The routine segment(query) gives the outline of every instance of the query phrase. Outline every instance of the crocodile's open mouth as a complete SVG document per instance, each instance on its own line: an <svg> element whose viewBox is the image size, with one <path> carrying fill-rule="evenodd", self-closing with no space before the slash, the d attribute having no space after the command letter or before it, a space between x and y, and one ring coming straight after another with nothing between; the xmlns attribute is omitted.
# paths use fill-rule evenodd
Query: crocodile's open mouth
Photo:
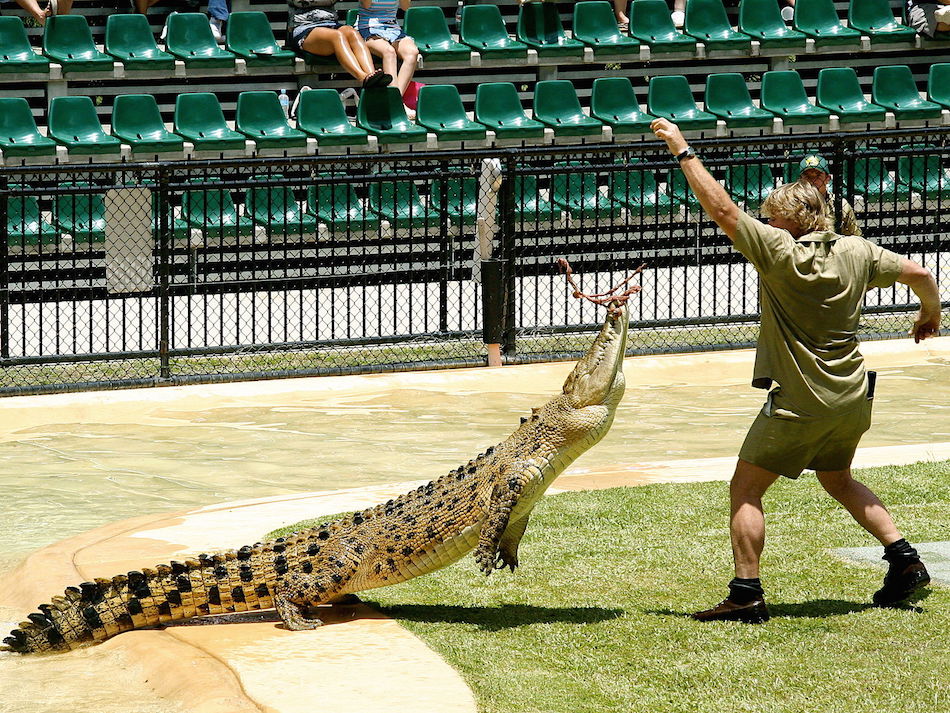
<svg viewBox="0 0 950 713"><path fill-rule="evenodd" d="M604 325L585 355L580 359L564 384L563 393L574 396L576 406L580 407L604 404L612 391L620 370L625 350L628 321L628 312L625 304L616 309L609 310Z"/></svg>

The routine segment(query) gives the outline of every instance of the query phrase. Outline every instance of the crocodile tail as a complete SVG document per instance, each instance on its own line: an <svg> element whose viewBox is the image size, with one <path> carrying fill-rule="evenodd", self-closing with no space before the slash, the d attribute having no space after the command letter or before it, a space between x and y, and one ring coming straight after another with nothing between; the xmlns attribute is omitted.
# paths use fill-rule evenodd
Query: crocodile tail
<svg viewBox="0 0 950 713"><path fill-rule="evenodd" d="M280 570L286 571L280 543L259 544L213 555L200 555L197 560L171 563L106 579L99 579L66 589L62 596L53 597L51 602L42 605L4 639L0 649L23 653L68 651L91 642L99 642L126 631L186 620L198 616L273 608L273 588Z"/></svg>

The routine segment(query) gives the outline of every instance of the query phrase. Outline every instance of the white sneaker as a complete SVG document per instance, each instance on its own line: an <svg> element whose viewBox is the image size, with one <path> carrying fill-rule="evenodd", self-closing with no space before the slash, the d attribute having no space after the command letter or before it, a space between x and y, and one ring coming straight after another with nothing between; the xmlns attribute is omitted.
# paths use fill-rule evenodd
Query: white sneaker
<svg viewBox="0 0 950 713"><path fill-rule="evenodd" d="M223 28L223 21L213 17L209 18L209 22L213 37L218 44L225 44L225 38Z"/></svg>
<svg viewBox="0 0 950 713"><path fill-rule="evenodd" d="M357 108L359 100L359 95L353 87L343 89L340 93L340 99L344 106L352 105Z"/></svg>
<svg viewBox="0 0 950 713"><path fill-rule="evenodd" d="M172 11L166 18L165 23L162 28L160 35L160 40L165 42L167 34L167 27L168 19L173 15L177 14L177 11Z"/></svg>
<svg viewBox="0 0 950 713"><path fill-rule="evenodd" d="M305 85L300 87L296 96L293 102L290 107L289 112L289 117L295 119L297 115L297 111L301 96L305 91L309 91L313 88L308 85Z"/></svg>
<svg viewBox="0 0 950 713"><path fill-rule="evenodd" d="M794 17L794 6L784 6L781 11L781 16L785 22L791 22Z"/></svg>
<svg viewBox="0 0 950 713"><path fill-rule="evenodd" d="M685 19L685 14L681 11L675 11L671 13L671 18L673 23L675 27L680 28L684 27Z"/></svg>

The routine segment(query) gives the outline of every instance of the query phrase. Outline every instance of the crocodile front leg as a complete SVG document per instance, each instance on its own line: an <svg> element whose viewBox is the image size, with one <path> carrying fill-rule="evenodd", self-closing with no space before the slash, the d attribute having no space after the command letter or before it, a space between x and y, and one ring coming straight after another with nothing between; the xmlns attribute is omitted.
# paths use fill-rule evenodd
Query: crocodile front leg
<svg viewBox="0 0 950 713"><path fill-rule="evenodd" d="M513 573L515 569L519 564L518 557L518 547L527 527L529 516L527 515L519 520L509 524L501 538L498 549L498 559L496 567L500 561L500 568L509 567Z"/></svg>
<svg viewBox="0 0 950 713"><path fill-rule="evenodd" d="M305 613L309 608L343 598L339 593L350 578L350 574L341 574L343 568L337 568L332 572L308 574L301 572L288 573L277 581L274 596L274 605L283 623L288 629L295 631L315 629L324 623L319 617L307 617Z"/></svg>
<svg viewBox="0 0 950 713"><path fill-rule="evenodd" d="M487 518L480 532L479 540L475 553L475 558L482 572L488 575L494 570L507 566L514 568L517 564L517 544L523 531L515 537L513 529L512 540L514 544L513 553L510 547L499 553L506 530L508 530L511 514L521 494L534 474L528 469L523 467L516 470L512 468L500 472L489 502ZM506 558L514 555L514 565ZM522 520L527 524L527 514Z"/></svg>

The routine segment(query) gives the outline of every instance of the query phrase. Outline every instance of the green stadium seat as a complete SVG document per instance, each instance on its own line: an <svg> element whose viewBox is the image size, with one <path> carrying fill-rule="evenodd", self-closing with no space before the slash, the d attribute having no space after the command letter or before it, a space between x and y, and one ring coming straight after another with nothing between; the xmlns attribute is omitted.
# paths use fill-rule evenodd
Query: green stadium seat
<svg viewBox="0 0 950 713"><path fill-rule="evenodd" d="M535 86L533 112L536 119L554 130L555 136L601 136L604 122L584 114L572 83L567 80L546 80L538 82Z"/></svg>
<svg viewBox="0 0 950 713"><path fill-rule="evenodd" d="M650 124L655 118L641 109L630 80L625 77L605 77L594 80L591 97L591 115L612 127L613 133L646 133L650 131Z"/></svg>
<svg viewBox="0 0 950 713"><path fill-rule="evenodd" d="M292 188L285 186L265 186L258 188L248 188L245 194L245 211L255 223L264 226L271 235L306 234L315 234L317 230L317 218L305 212L297 202Z"/></svg>
<svg viewBox="0 0 950 713"><path fill-rule="evenodd" d="M807 37L802 33L787 26L781 15L781 10L777 2L773 0L740 0L738 22L738 29L758 41L763 49L780 48L804 52L807 42Z"/></svg>
<svg viewBox="0 0 950 713"><path fill-rule="evenodd" d="M187 67L222 68L234 67L236 58L234 54L219 47L212 34L207 15L200 13L177 13L168 15L166 22L166 48L169 53L184 61Z"/></svg>
<svg viewBox="0 0 950 713"><path fill-rule="evenodd" d="M155 97L144 93L139 95L120 95L114 99L112 118L112 134L132 147L133 151L158 153L172 151L179 152L183 151L183 138L166 130Z"/></svg>
<svg viewBox="0 0 950 713"><path fill-rule="evenodd" d="M357 113L357 125L376 136L380 144L425 142L427 137L426 129L419 126L409 120L399 90L395 87L389 86L381 89L363 90Z"/></svg>
<svg viewBox="0 0 950 713"><path fill-rule="evenodd" d="M225 120L222 109L215 94L211 93L189 93L177 95L174 118L175 132L193 144L195 149L201 151L244 150L246 143L246 136L229 128Z"/></svg>
<svg viewBox="0 0 950 713"><path fill-rule="evenodd" d="M770 166L760 163L747 163L743 164L730 165L726 166L725 183L728 191L736 202L744 205L746 210L752 211L757 210L765 199L775 189L775 181ZM740 158L753 159L759 156L759 153L734 154L734 158Z"/></svg>
<svg viewBox="0 0 950 713"><path fill-rule="evenodd" d="M236 55L245 59L248 66L293 66L296 56L293 51L280 48L275 39L266 14L258 11L231 12L226 27L226 49Z"/></svg>
<svg viewBox="0 0 950 713"><path fill-rule="evenodd" d="M849 66L820 69L817 87L817 104L837 115L842 123L884 122L886 113L884 108L867 101L862 90L855 70Z"/></svg>
<svg viewBox="0 0 950 713"><path fill-rule="evenodd" d="M55 97L51 100L48 115L48 132L51 138L66 146L71 154L110 154L119 155L121 150L120 140L105 133L100 123L92 100L86 96Z"/></svg>
<svg viewBox="0 0 950 713"><path fill-rule="evenodd" d="M7 217L6 222L7 234L7 245L12 246L20 246L55 245L59 239L59 231L52 225L43 220L40 210L37 197L32 195L21 196L9 195L7 201ZM11 189L21 187L12 184Z"/></svg>
<svg viewBox="0 0 950 713"><path fill-rule="evenodd" d="M483 124L472 121L467 117L457 88L453 85L426 85L419 90L417 108L417 122L435 133L439 140L458 140L485 139L487 130Z"/></svg>
<svg viewBox="0 0 950 713"><path fill-rule="evenodd" d="M400 178L401 173L395 172L388 174L381 174L383 181L370 183L368 187L368 205L370 210L389 222L394 228L415 228L424 229L437 226L441 223L441 217L437 210L426 205L412 179Z"/></svg>
<svg viewBox="0 0 950 713"><path fill-rule="evenodd" d="M56 142L40 134L26 99L19 97L0 97L0 147L5 157L20 156L54 156L56 152Z"/></svg>
<svg viewBox="0 0 950 713"><path fill-rule="evenodd" d="M574 7L573 22L573 37L594 49L594 55L639 54L640 44L638 40L620 32L615 16L612 4L603 0L589 0L576 3Z"/></svg>
<svg viewBox="0 0 950 713"><path fill-rule="evenodd" d="M230 192L226 189L208 188L199 190L190 190L183 193L181 216L183 222L190 228L201 230L206 236L225 237L253 236L255 223L249 216L239 215Z"/></svg>
<svg viewBox="0 0 950 713"><path fill-rule="evenodd" d="M409 7L405 14L404 30L415 42L421 54L425 60L436 61L467 61L471 55L471 48L454 40L449 31L444 13L441 7L432 6L418 7Z"/></svg>
<svg viewBox="0 0 950 713"><path fill-rule="evenodd" d="M599 190L597 173L587 164L575 162L554 164L560 168L569 167L574 169L566 173L554 173L551 178L551 198L556 205L568 211L571 216L578 219L592 221L616 219L622 216L622 209L620 205L611 200L610 196Z"/></svg>
<svg viewBox="0 0 950 713"><path fill-rule="evenodd" d="M677 31L673 24L668 6L664 0L636 0L630 4L630 34L649 46L652 53L675 52L696 52L696 40Z"/></svg>
<svg viewBox="0 0 950 713"><path fill-rule="evenodd" d="M950 168L941 168L941 154L933 152L934 147L925 145L905 145L901 149L920 150L920 155L899 156L897 176L899 183L909 187L927 197L950 197ZM928 153L922 152L929 149Z"/></svg>
<svg viewBox="0 0 950 713"><path fill-rule="evenodd" d="M169 70L175 67L175 58L158 48L146 17L139 14L113 14L108 17L105 35L105 51L123 63L124 67L129 70Z"/></svg>
<svg viewBox="0 0 950 713"><path fill-rule="evenodd" d="M540 57L583 57L585 45L581 42L567 37L562 25L558 8L555 3L543 2L526 2L520 6L517 25L517 39L535 49Z"/></svg>
<svg viewBox="0 0 950 713"><path fill-rule="evenodd" d="M514 180L514 206L516 222L521 225L556 222L560 217L560 210L539 189L537 175L515 175ZM499 212L501 207L499 202Z"/></svg>
<svg viewBox="0 0 950 713"><path fill-rule="evenodd" d="M499 139L521 139L544 138L544 126L541 122L528 118L524 112L514 84L509 82L486 83L477 85L474 116L476 120L491 129Z"/></svg>
<svg viewBox="0 0 950 713"><path fill-rule="evenodd" d="M674 204L670 196L658 186L654 171L633 168L610 173L609 178L609 194L612 200L624 206L632 213L639 216L662 215L668 215L673 212ZM632 164L642 163L637 159L631 159Z"/></svg>
<svg viewBox="0 0 950 713"><path fill-rule="evenodd" d="M862 34L856 30L842 24L837 14L833 0L797 0L794 9L794 18L793 22L795 29L814 39L818 47L851 45L857 48L860 44Z"/></svg>
<svg viewBox="0 0 950 713"><path fill-rule="evenodd" d="M682 171L678 169L673 169L667 176L667 191L675 205L683 205L691 212L698 212L701 207L699 202L695 195L692 191L685 176Z"/></svg>
<svg viewBox="0 0 950 713"><path fill-rule="evenodd" d="M66 193L53 195L53 220L61 232L71 234L74 243L102 243L105 237L105 207L104 196L100 193ZM59 184L61 189L89 188L89 183Z"/></svg>
<svg viewBox="0 0 950 713"><path fill-rule="evenodd" d="M941 106L933 102L922 99L919 93L910 68L906 65L875 67L872 82L872 101L895 114L896 120L933 119L940 118L942 114Z"/></svg>
<svg viewBox="0 0 950 713"><path fill-rule="evenodd" d="M64 72L102 71L112 72L114 59L96 49L86 17L77 14L72 15L57 15L47 19L43 36L43 53L52 60L62 65Z"/></svg>
<svg viewBox="0 0 950 713"><path fill-rule="evenodd" d="M685 33L704 43L709 50L742 50L747 52L751 50L751 37L732 28L721 0L687 0L685 7L685 18L684 29Z"/></svg>
<svg viewBox="0 0 950 713"><path fill-rule="evenodd" d="M810 104L801 77L793 70L776 70L766 72L762 75L761 94L761 107L781 117L785 125L818 124L827 124L830 119L830 113L827 109Z"/></svg>
<svg viewBox="0 0 950 713"><path fill-rule="evenodd" d="M364 145L368 143L368 134L366 130L352 125L346 115L339 93L333 89L314 89L301 93L297 112L297 128L314 137L320 146Z"/></svg>
<svg viewBox="0 0 950 713"><path fill-rule="evenodd" d="M371 213L358 196L354 184L341 181L337 183L322 183L308 188L307 207L308 213L315 215L320 222L328 226L331 232L378 230L380 223L379 217ZM321 174L318 178L333 178L327 174Z"/></svg>
<svg viewBox="0 0 950 713"><path fill-rule="evenodd" d="M739 73L715 73L707 76L705 92L705 110L725 120L727 128L772 127L774 115L770 112L754 105L744 77Z"/></svg>
<svg viewBox="0 0 950 713"><path fill-rule="evenodd" d="M259 148L271 148L284 149L307 146L307 134L301 130L291 127L281 107L277 94L271 91L248 91L239 93L235 123L236 130L254 140Z"/></svg>
<svg viewBox="0 0 950 713"><path fill-rule="evenodd" d="M928 90L927 97L930 101L941 105L945 108L950 108L950 63L938 63L931 65L928 77Z"/></svg>
<svg viewBox="0 0 950 713"><path fill-rule="evenodd" d="M445 191L446 210L444 214L455 225L471 226L476 224L478 208L478 181L474 178L469 177L465 178L448 178L444 180L433 180L430 185L430 192L432 207L441 212L443 187Z"/></svg>
<svg viewBox="0 0 950 713"><path fill-rule="evenodd" d="M528 46L508 35L504 20L497 5L488 4L486 5L466 5L462 7L460 19L459 32L460 41L478 52L486 59L503 58L523 58L527 56Z"/></svg>
<svg viewBox="0 0 950 713"><path fill-rule="evenodd" d="M848 22L851 27L869 36L872 44L887 42L902 42L915 43L917 33L914 29L896 20L889 0L860 0L848 3Z"/></svg>
<svg viewBox="0 0 950 713"><path fill-rule="evenodd" d="M31 46L22 21L18 17L8 16L0 16L0 73L49 73L49 59L36 54Z"/></svg>
<svg viewBox="0 0 950 713"><path fill-rule="evenodd" d="M666 118L676 123L682 130L695 130L717 128L717 118L713 114L700 110L695 102L686 77L679 75L651 77L648 87L648 112L654 116ZM647 2L652 0L642 0Z"/></svg>
<svg viewBox="0 0 950 713"><path fill-rule="evenodd" d="M860 194L866 202L875 203L888 203L908 200L910 196L910 187L906 185L899 185L886 167L883 159L876 157L859 157L854 162L854 179L852 183L855 193Z"/></svg>

